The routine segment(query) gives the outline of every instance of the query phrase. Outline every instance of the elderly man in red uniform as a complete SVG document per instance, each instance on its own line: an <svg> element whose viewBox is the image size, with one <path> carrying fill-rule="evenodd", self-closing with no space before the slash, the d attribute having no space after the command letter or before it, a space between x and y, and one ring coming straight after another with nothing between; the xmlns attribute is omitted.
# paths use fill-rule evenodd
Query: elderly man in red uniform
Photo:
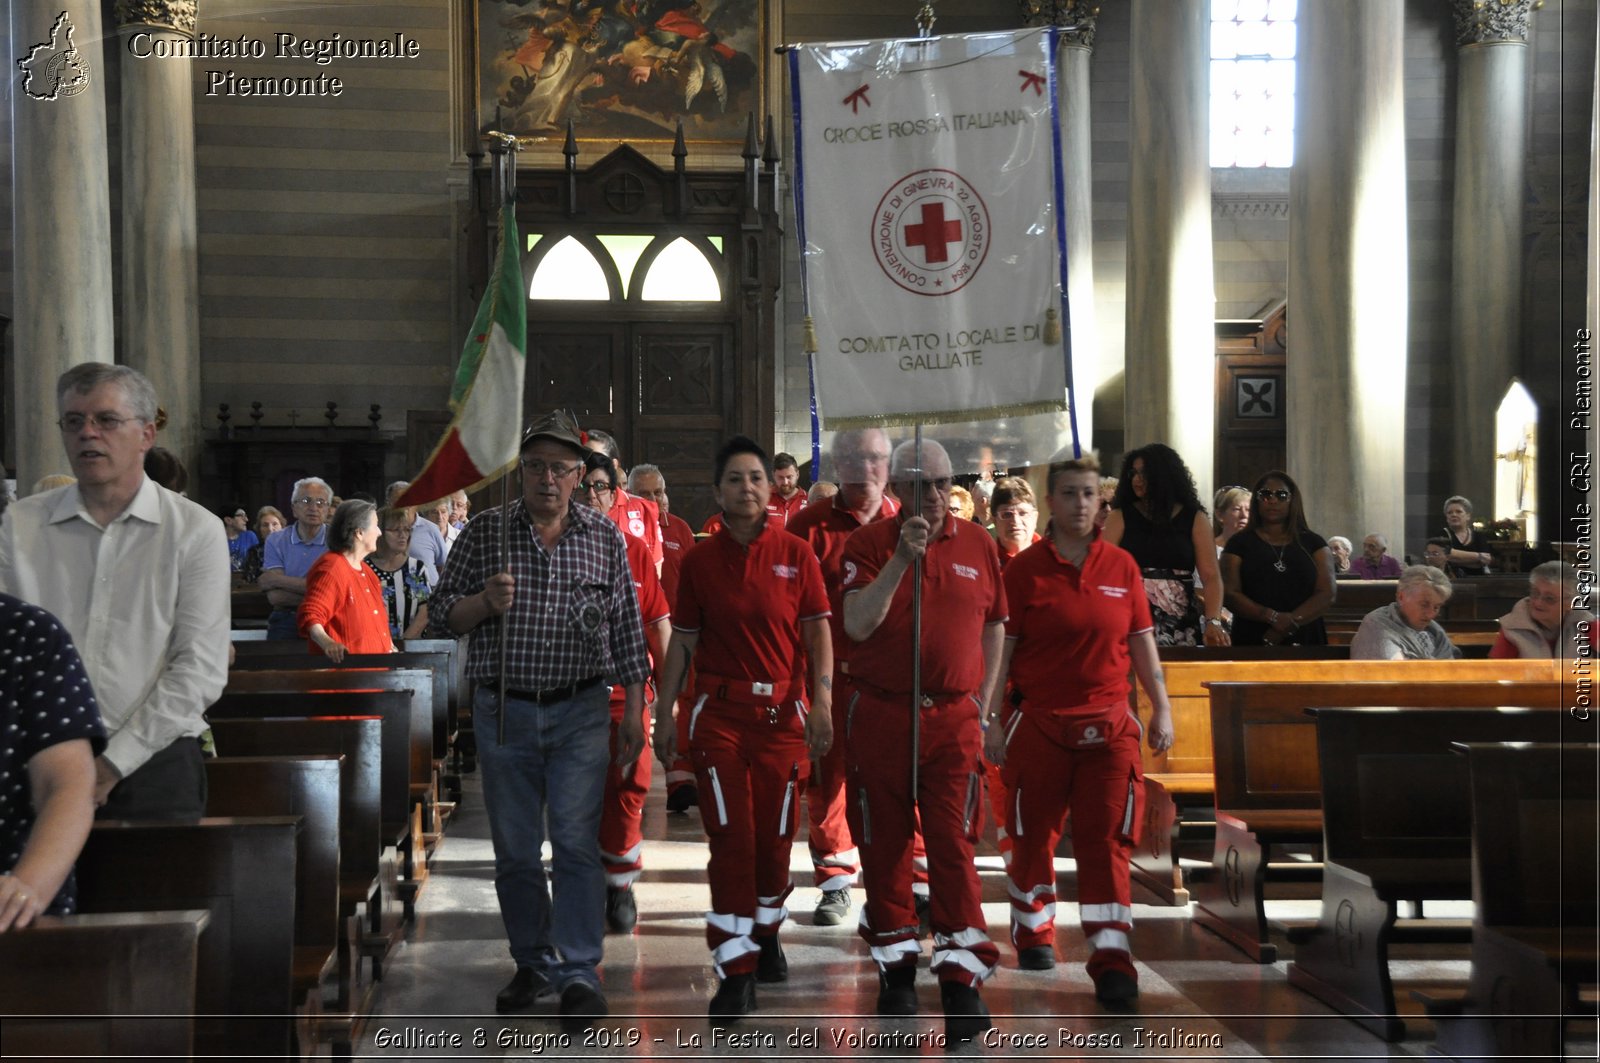
<svg viewBox="0 0 1600 1063"><path fill-rule="evenodd" d="M853 641L850 651L852 686L844 718L853 795L859 800L860 843L869 891L860 929L880 970L879 1013L903 1015L916 1012L915 971L920 953L916 912L910 901L913 838L919 813L926 834L934 944L932 967L940 982L947 1038L968 1041L992 1025L977 990L998 962L998 949L989 938L973 856L982 813L982 709L997 678L1004 639L1006 604L996 544L978 525L948 515L952 472L948 456L939 443L904 444L895 451L890 475L901 498L917 499L916 467L920 464L921 494L917 512L867 526L849 536L843 558L845 632ZM923 625L920 658L922 699L914 709L911 701L913 565L920 557L924 616L938 619ZM911 790L911 712L919 712L917 789Z"/></svg>
<svg viewBox="0 0 1600 1063"><path fill-rule="evenodd" d="M894 516L900 506L886 494L890 452L889 441L882 429L843 431L835 435L830 454L842 487L837 495L804 508L787 527L790 532L808 542L819 561L832 610L830 624L835 661L834 743L828 754L817 762L806 796L810 823L809 842L816 886L823 892L813 914L813 924L827 926L842 924L851 909L850 892L859 872L857 848L850 831L845 800L844 704L848 699L848 641L843 631L842 562L846 540L854 531L874 521Z"/></svg>

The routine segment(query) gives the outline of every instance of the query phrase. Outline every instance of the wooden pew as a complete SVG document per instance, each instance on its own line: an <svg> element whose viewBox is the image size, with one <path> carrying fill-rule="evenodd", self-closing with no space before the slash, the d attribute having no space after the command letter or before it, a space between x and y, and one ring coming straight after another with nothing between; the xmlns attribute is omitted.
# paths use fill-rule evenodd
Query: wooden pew
<svg viewBox="0 0 1600 1063"><path fill-rule="evenodd" d="M1209 683L1214 764L1216 824L1210 878L1195 882L1195 921L1225 938L1258 962L1274 962L1277 948L1271 943L1264 903L1270 885L1291 881L1321 881L1321 863L1273 862L1289 847L1318 849L1322 839L1321 792L1315 725L1305 710L1313 706L1390 705L1413 707L1488 707L1511 705L1558 709L1563 703L1564 686L1552 680L1504 681L1456 681L1425 677L1419 681L1231 683ZM1447 674L1446 669L1429 669L1436 676Z"/></svg>
<svg viewBox="0 0 1600 1063"><path fill-rule="evenodd" d="M373 959L373 980L380 978L382 960L392 939L385 926L398 925L398 899L386 903L385 897L395 898L393 860L384 861L381 829L382 718L375 716L351 715L331 718L217 719L211 726L222 756L336 756L342 758L339 813L339 986L341 993L332 1004L339 1011L365 1012L364 1003L353 995L360 989L358 960L363 954Z"/></svg>
<svg viewBox="0 0 1600 1063"><path fill-rule="evenodd" d="M4 1011L4 1051L7 1059L42 1057L94 1061L138 1054L171 1059L189 1058L193 1052L196 975L201 933L211 919L209 909L198 909L41 917L30 927L0 934L0 1011Z"/></svg>
<svg viewBox="0 0 1600 1063"><path fill-rule="evenodd" d="M285 1055L291 1050L295 911L296 837L300 829L299 817L205 818L195 822L107 821L95 823L77 864L80 909L85 912L130 912L203 907L210 912L210 923L200 941L195 992L195 1054L235 1058L262 1054ZM146 977L161 978L165 972L149 972Z"/></svg>
<svg viewBox="0 0 1600 1063"><path fill-rule="evenodd" d="M208 816L299 815L303 822L298 838L295 894L294 1001L301 1018L300 1044L314 1044L317 1017L322 1007L322 985L327 976L339 968L339 865L341 777L342 756L322 755L306 757L223 757L206 760ZM338 998L348 998L349 986L339 985Z"/></svg>
<svg viewBox="0 0 1600 1063"><path fill-rule="evenodd" d="M1336 582L1337 597L1324 616L1327 621L1357 621L1373 610L1394 602L1399 580L1355 580L1341 579ZM1479 610L1479 599L1482 586L1477 579L1457 579L1452 582L1453 590L1451 598L1442 607L1439 616L1440 622L1491 616ZM1526 594L1526 583L1524 579L1518 598ZM1491 615L1497 617L1508 611L1503 609Z"/></svg>
<svg viewBox="0 0 1600 1063"><path fill-rule="evenodd" d="M1414 682L1445 680L1557 679L1558 667L1553 661L1351 662L1347 646L1327 647L1239 647L1221 651L1192 648L1162 648L1161 657L1174 724L1174 745L1160 755L1144 747L1141 754L1146 782L1146 811L1141 840L1132 857L1132 878L1170 904L1188 904L1190 897L1179 863L1179 848L1202 860L1211 854L1214 822L1213 760L1209 682L1343 682L1393 679ZM1152 708L1142 689L1135 684L1135 710L1146 721Z"/></svg>
<svg viewBox="0 0 1600 1063"><path fill-rule="evenodd" d="M402 652L444 653L448 656L450 681L447 703L446 747L449 765L443 778L443 799L453 804L460 800L460 775L466 768L462 755L460 737L464 728L470 733L471 726L470 697L471 686L466 677L467 646L465 639L424 639L406 639L400 647ZM440 751L436 742L436 754Z"/></svg>
<svg viewBox="0 0 1600 1063"><path fill-rule="evenodd" d="M1571 1018L1595 1019L1594 1002L1579 1005L1581 988L1600 978L1596 944L1597 895L1593 851L1598 834L1596 771L1600 745L1520 745L1456 743L1454 750L1468 759L1472 799L1472 889L1474 904L1471 984L1464 1000L1427 1002L1438 1033L1434 1053L1463 1061L1508 1058L1563 1059L1564 1026Z"/></svg>
<svg viewBox="0 0 1600 1063"><path fill-rule="evenodd" d="M1426 901L1471 899L1471 797L1467 760L1452 752L1452 742L1533 742L1558 740L1579 730L1565 712L1482 709L1315 708L1324 831L1324 868L1321 915L1316 927L1290 935L1297 948L1287 976L1297 986L1388 1041L1403 1040L1406 1030L1398 1011L1388 961L1391 943L1470 941L1470 928L1419 918L1399 921L1398 902L1413 902L1420 914Z"/></svg>

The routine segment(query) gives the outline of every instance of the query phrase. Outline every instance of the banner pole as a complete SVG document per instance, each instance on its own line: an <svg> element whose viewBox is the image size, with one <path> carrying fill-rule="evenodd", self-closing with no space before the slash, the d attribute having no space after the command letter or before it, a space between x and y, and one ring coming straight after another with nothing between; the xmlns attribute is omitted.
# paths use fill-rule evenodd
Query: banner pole
<svg viewBox="0 0 1600 1063"><path fill-rule="evenodd" d="M506 701L509 618L509 611L500 617L497 672L498 730L498 744L504 746L507 709ZM515 177L517 142L512 138L502 143L504 153L497 174L500 186L496 202L503 216L504 208L515 203L516 195ZM500 572L510 572L511 497L510 482L513 472L508 470L501 478ZM508 235L503 226L499 229L501 242L507 239Z"/></svg>
<svg viewBox="0 0 1600 1063"><path fill-rule="evenodd" d="M920 735L920 709L922 701L922 682L921 659L924 556L918 556L913 563L911 652L912 680L910 715L910 797L914 808L918 802ZM920 421L915 425L914 448L914 501L910 503L915 509L911 516L920 516L923 490L922 445L922 425Z"/></svg>

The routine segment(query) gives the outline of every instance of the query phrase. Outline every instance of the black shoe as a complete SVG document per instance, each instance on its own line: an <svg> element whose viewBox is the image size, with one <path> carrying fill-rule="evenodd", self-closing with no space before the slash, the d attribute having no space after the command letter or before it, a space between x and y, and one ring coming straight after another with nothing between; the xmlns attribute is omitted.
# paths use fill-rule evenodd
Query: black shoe
<svg viewBox="0 0 1600 1063"><path fill-rule="evenodd" d="M945 1016L945 1033L948 1043L969 1042L992 1026L988 1009L983 1003L976 989L958 982L942 981L941 986L941 999Z"/></svg>
<svg viewBox="0 0 1600 1063"><path fill-rule="evenodd" d="M1018 953L1018 961L1020 969L1037 971L1053 969L1056 964L1052 946L1046 945L1040 945L1021 949Z"/></svg>
<svg viewBox="0 0 1600 1063"><path fill-rule="evenodd" d="M569 1033L581 1032L609 1014L607 1002L598 989L585 982L577 981L569 984L561 993L560 1010L562 1028Z"/></svg>
<svg viewBox="0 0 1600 1063"><path fill-rule="evenodd" d="M755 979L762 983L774 983L788 981L788 964L777 935L759 936L754 939L760 948Z"/></svg>
<svg viewBox="0 0 1600 1063"><path fill-rule="evenodd" d="M1130 1008L1138 997L1138 986L1136 978L1119 969L1103 970L1094 980L1096 998L1110 1010L1122 1010Z"/></svg>
<svg viewBox="0 0 1600 1063"><path fill-rule="evenodd" d="M667 795L666 808L669 813L684 813L691 807L698 806L698 796L696 784L686 783L671 789Z"/></svg>
<svg viewBox="0 0 1600 1063"><path fill-rule="evenodd" d="M717 992L711 1000L708 1009L710 1024L715 1027L726 1027L756 1009L755 978L749 974L735 974L723 979Z"/></svg>
<svg viewBox="0 0 1600 1063"><path fill-rule="evenodd" d="M813 924L817 926L833 926L841 924L851 911L851 900L849 887L835 890L823 890L813 913Z"/></svg>
<svg viewBox="0 0 1600 1063"><path fill-rule="evenodd" d="M919 893L914 893L914 906L919 925L919 934L924 937L928 936L931 932L931 901L927 895Z"/></svg>
<svg viewBox="0 0 1600 1063"><path fill-rule="evenodd" d="M496 996L496 1011L501 1014L525 1010L532 1006L536 1001L554 996L554 989L542 973L527 967L519 967L512 979Z"/></svg>
<svg viewBox="0 0 1600 1063"><path fill-rule="evenodd" d="M637 910L636 901L631 887L615 887L607 886L607 890L605 911L607 926L611 932L622 934L631 932L637 923Z"/></svg>
<svg viewBox="0 0 1600 1063"><path fill-rule="evenodd" d="M918 1000L915 988L916 968L913 964L880 970L880 993L877 1000L877 1011L879 1015L896 1016L907 1016L916 1014L918 1010Z"/></svg>

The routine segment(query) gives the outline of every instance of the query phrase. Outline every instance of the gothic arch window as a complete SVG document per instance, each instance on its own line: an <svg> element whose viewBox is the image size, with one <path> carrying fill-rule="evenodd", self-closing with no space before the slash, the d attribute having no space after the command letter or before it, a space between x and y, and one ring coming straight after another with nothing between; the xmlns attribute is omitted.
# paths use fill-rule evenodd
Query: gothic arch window
<svg viewBox="0 0 1600 1063"><path fill-rule="evenodd" d="M723 243L721 238L656 236L637 234L528 234L529 299L572 301L713 303L723 302Z"/></svg>
<svg viewBox="0 0 1600 1063"><path fill-rule="evenodd" d="M1293 156L1297 0L1211 0L1210 163L1215 168L1290 167Z"/></svg>

